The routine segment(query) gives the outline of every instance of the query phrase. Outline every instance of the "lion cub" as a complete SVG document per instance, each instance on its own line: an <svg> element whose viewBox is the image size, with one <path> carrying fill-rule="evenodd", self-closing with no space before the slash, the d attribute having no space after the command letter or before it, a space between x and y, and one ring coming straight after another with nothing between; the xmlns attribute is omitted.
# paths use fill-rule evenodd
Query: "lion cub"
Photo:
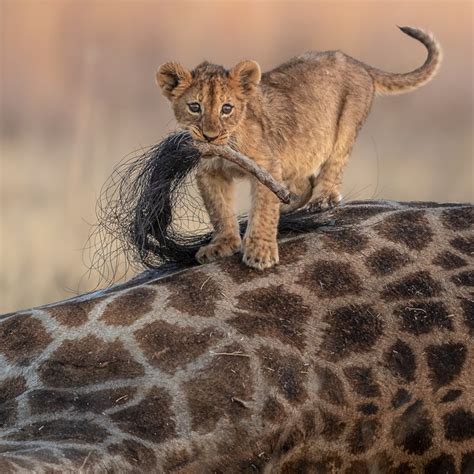
<svg viewBox="0 0 474 474"><path fill-rule="evenodd" d="M192 134L196 140L229 145L248 156L282 182L294 193L302 197L300 204L324 209L339 203L343 169L358 133L369 112L375 93L392 94L407 92L427 83L435 74L441 62L441 48L431 35L415 28L401 27L403 32L424 44L428 51L428 56L424 64L414 71L402 74L385 72L362 63L338 51L305 53L263 74L255 61L242 61L230 70L204 61L191 72L176 62L165 63L158 70L156 80L164 95L170 100L178 123ZM202 160L197 173L197 183L215 231L212 241L197 252L196 259L202 263L233 254L243 248L243 261L252 268L263 269L278 263L277 229L280 211L280 203L274 194L235 165L217 157ZM247 229L242 244L236 217L233 210L233 182L235 177L246 177L251 180L252 202Z"/></svg>

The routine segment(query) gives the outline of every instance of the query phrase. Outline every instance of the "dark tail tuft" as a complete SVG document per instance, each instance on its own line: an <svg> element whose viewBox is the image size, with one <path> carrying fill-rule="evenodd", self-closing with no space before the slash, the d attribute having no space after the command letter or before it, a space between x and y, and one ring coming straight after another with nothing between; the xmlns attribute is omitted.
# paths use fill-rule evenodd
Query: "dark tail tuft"
<svg viewBox="0 0 474 474"><path fill-rule="evenodd" d="M128 265L138 269L142 266L150 268L157 268L166 263L195 264L195 255L198 249L210 241L212 234L206 210L194 184L194 172L201 157L188 132L180 131L167 137L157 145L149 148L139 156L120 165L106 183L97 204L98 223L91 235L89 242L92 252L90 268L100 271L102 279L110 283L120 277L117 273L121 257L125 256ZM319 228L326 224L315 215L301 210L282 215L279 224L279 235L285 235L306 232ZM241 234L245 232L247 221L246 215L239 218Z"/></svg>

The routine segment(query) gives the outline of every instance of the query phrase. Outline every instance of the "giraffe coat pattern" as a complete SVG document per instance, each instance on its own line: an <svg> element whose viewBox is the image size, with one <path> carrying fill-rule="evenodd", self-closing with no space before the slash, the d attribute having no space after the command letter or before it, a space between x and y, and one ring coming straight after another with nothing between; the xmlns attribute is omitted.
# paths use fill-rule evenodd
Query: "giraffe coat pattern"
<svg viewBox="0 0 474 474"><path fill-rule="evenodd" d="M146 279L50 305L0 317L0 473L20 472L249 473L459 472L465 474L473 472L474 398L473 207L467 204L354 202L314 217L335 224L281 241L281 264L263 273L240 264L236 255L205 266L189 268Z"/></svg>

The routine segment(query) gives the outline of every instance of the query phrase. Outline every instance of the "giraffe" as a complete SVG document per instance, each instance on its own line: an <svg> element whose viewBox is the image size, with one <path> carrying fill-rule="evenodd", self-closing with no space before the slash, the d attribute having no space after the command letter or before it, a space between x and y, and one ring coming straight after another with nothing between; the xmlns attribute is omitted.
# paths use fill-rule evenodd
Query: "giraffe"
<svg viewBox="0 0 474 474"><path fill-rule="evenodd" d="M138 280L65 301L3 316L0 320L0 472L169 473L416 473L474 473L474 308L473 233L474 209L471 205L379 201L355 202L314 216L327 224L318 231L286 237L281 243L281 265L263 272L243 266L236 255L204 266L142 274Z"/></svg>

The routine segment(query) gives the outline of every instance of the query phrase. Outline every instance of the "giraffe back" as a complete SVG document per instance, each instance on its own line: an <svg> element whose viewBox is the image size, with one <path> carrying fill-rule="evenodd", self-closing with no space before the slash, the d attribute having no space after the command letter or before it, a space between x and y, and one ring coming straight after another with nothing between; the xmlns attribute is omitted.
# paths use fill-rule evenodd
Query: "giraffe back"
<svg viewBox="0 0 474 474"><path fill-rule="evenodd" d="M182 269L157 277L149 273L131 284L0 318L0 472L134 472L211 473L256 472L298 473L329 472L474 472L474 386L473 207L468 205L374 201L354 202L314 218L326 223L320 230L288 237L280 243L282 264L263 273L241 265L237 256L204 266Z"/></svg>

